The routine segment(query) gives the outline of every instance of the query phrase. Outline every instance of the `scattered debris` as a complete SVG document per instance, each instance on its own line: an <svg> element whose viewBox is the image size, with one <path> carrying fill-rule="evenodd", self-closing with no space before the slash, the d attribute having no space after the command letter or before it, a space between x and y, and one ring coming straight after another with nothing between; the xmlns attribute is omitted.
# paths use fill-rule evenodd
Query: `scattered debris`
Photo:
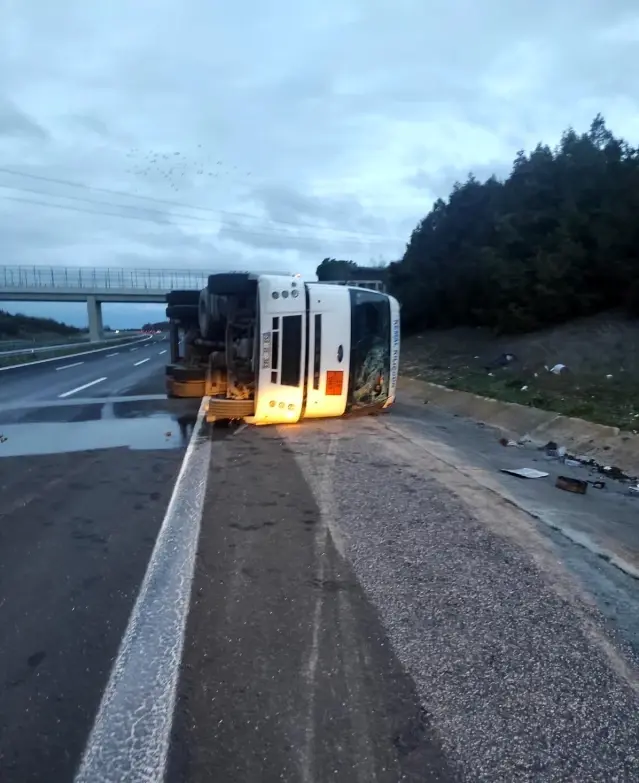
<svg viewBox="0 0 639 783"><path fill-rule="evenodd" d="M507 439L503 437L499 439L500 446L501 445L505 447L517 447L518 445L515 441Z"/></svg>
<svg viewBox="0 0 639 783"><path fill-rule="evenodd" d="M541 449L545 451L546 455L551 458L562 458L566 456L566 448L563 446L558 446L558 444L553 441L550 441Z"/></svg>
<svg viewBox="0 0 639 783"><path fill-rule="evenodd" d="M547 477L549 473L530 468L523 467L525 468L513 469L501 469L501 472L513 475L518 477L530 479L534 479L538 478Z"/></svg>
<svg viewBox="0 0 639 783"><path fill-rule="evenodd" d="M606 485L604 481L600 480L589 480L588 483L592 485L594 488L599 489L604 489Z"/></svg>
<svg viewBox="0 0 639 783"><path fill-rule="evenodd" d="M0 434L0 443L3 443L7 441L8 439L6 435Z"/></svg>
<svg viewBox="0 0 639 783"><path fill-rule="evenodd" d="M581 464L578 460L574 459L567 458L563 461L565 465L571 467L579 467L582 465Z"/></svg>
<svg viewBox="0 0 639 783"><path fill-rule="evenodd" d="M521 387L521 391L524 392L528 390L528 385L525 385Z"/></svg>
<svg viewBox="0 0 639 783"><path fill-rule="evenodd" d="M628 493L633 495L638 494L639 494L639 485L635 485L637 486L632 486L628 488Z"/></svg>
<svg viewBox="0 0 639 783"><path fill-rule="evenodd" d="M556 487L565 491L581 494L586 494L588 482L583 480L564 476L558 476L555 483Z"/></svg>
<svg viewBox="0 0 639 783"><path fill-rule="evenodd" d="M552 373L557 375L567 369L565 364L559 363L553 366L549 371Z"/></svg>
<svg viewBox="0 0 639 783"><path fill-rule="evenodd" d="M613 377L613 375L611 374L607 374L606 377L608 379L612 379Z"/></svg>

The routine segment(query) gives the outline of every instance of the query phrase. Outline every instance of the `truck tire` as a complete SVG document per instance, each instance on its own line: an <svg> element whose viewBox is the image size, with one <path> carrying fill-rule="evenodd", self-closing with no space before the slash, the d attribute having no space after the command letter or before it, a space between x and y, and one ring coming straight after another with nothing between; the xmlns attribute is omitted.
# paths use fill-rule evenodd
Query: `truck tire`
<svg viewBox="0 0 639 783"><path fill-rule="evenodd" d="M169 306L174 305L189 305L197 307L199 299L199 290L174 290L166 293L166 302Z"/></svg>
<svg viewBox="0 0 639 783"><path fill-rule="evenodd" d="M166 315L170 320L179 321L183 323L197 324L198 320L198 308L197 303L195 305L189 304L170 304L166 309Z"/></svg>
<svg viewBox="0 0 639 783"><path fill-rule="evenodd" d="M248 296L254 293L256 285L256 281L250 279L247 273L241 273L222 273L209 276L207 288L210 294L216 294L220 296Z"/></svg>
<svg viewBox="0 0 639 783"><path fill-rule="evenodd" d="M178 364L167 365L165 371L166 375L179 382L196 381L204 381L206 377L206 367L195 367Z"/></svg>
<svg viewBox="0 0 639 783"><path fill-rule="evenodd" d="M255 400L237 400L218 398L211 398L208 405L207 417L213 417L218 420L228 420L242 418L246 416L254 415L255 409Z"/></svg>

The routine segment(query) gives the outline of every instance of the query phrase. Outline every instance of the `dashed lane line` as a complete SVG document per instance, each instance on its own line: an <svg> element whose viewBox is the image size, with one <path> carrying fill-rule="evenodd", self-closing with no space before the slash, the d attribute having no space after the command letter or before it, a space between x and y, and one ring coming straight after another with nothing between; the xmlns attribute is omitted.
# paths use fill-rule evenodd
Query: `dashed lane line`
<svg viewBox="0 0 639 783"><path fill-rule="evenodd" d="M62 394L58 395L59 398L65 398L70 396L78 392L93 386L97 384L102 382L107 379L105 376L75 388Z"/></svg>
<svg viewBox="0 0 639 783"><path fill-rule="evenodd" d="M75 783L161 783L165 775L193 575L211 454L211 439L201 432L209 398L203 398L193 431L142 585L125 632L75 779Z"/></svg>
<svg viewBox="0 0 639 783"><path fill-rule="evenodd" d="M134 363L134 366L138 366L143 364L146 362L150 361L150 358L146 358Z"/></svg>
<svg viewBox="0 0 639 783"><path fill-rule="evenodd" d="M115 352L110 354L109 354L104 358L111 358L115 356L119 355L119 352Z"/></svg>
<svg viewBox="0 0 639 783"><path fill-rule="evenodd" d="M80 362L76 362L71 364L65 365L58 367L55 368L56 371L58 371L75 367L76 367L81 365L85 363L82 361Z"/></svg>

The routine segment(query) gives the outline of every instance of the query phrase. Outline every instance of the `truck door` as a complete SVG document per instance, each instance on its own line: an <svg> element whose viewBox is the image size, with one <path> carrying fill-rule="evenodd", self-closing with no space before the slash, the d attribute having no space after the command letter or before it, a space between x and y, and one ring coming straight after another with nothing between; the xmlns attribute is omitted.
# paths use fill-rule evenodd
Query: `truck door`
<svg viewBox="0 0 639 783"><path fill-rule="evenodd" d="M302 412L304 393L304 378L306 335L306 303L305 292L302 282L291 277L263 275L259 279L259 342L256 359L258 365L256 373L257 385L255 415L252 423L261 424L292 423L298 421Z"/></svg>
<svg viewBox="0 0 639 783"><path fill-rule="evenodd" d="M345 411L349 385L349 361L351 345L351 307L348 287L337 285L324 285L307 283L309 315L309 351L306 384L306 401L304 418L334 417L342 415Z"/></svg>

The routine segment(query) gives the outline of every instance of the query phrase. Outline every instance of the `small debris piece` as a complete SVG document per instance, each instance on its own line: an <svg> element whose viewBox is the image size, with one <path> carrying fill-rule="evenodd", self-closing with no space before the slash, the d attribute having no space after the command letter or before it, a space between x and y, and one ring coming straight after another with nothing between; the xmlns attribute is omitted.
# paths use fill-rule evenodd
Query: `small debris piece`
<svg viewBox="0 0 639 783"><path fill-rule="evenodd" d="M515 447L519 445L515 442L515 441L507 439L503 437L499 439L500 446L501 445L505 447Z"/></svg>
<svg viewBox="0 0 639 783"><path fill-rule="evenodd" d="M635 486L632 486L628 488L628 493L634 495L639 495L639 485Z"/></svg>
<svg viewBox="0 0 639 783"><path fill-rule="evenodd" d="M521 387L521 391L524 392L528 390L528 385L525 385Z"/></svg>
<svg viewBox="0 0 639 783"><path fill-rule="evenodd" d="M572 467L578 467L582 464L577 460L573 459L568 459L568 458L564 460L564 464L567 466Z"/></svg>
<svg viewBox="0 0 639 783"><path fill-rule="evenodd" d="M501 469L501 472L513 475L518 477L530 479L534 479L538 478L547 477L549 473L530 468L520 468L518 469Z"/></svg>
<svg viewBox="0 0 639 783"><path fill-rule="evenodd" d="M604 489L606 485L604 481L600 480L597 480L593 481L589 481L588 483L592 485L595 488L600 489Z"/></svg>
<svg viewBox="0 0 639 783"><path fill-rule="evenodd" d="M557 375L561 373L562 371L566 369L566 365L565 365L561 363L557 363L559 364L555 364L551 369L550 367L550 372Z"/></svg>
<svg viewBox="0 0 639 783"><path fill-rule="evenodd" d="M588 482L583 480L564 476L558 476L555 483L555 486L565 491L581 494L586 494Z"/></svg>

